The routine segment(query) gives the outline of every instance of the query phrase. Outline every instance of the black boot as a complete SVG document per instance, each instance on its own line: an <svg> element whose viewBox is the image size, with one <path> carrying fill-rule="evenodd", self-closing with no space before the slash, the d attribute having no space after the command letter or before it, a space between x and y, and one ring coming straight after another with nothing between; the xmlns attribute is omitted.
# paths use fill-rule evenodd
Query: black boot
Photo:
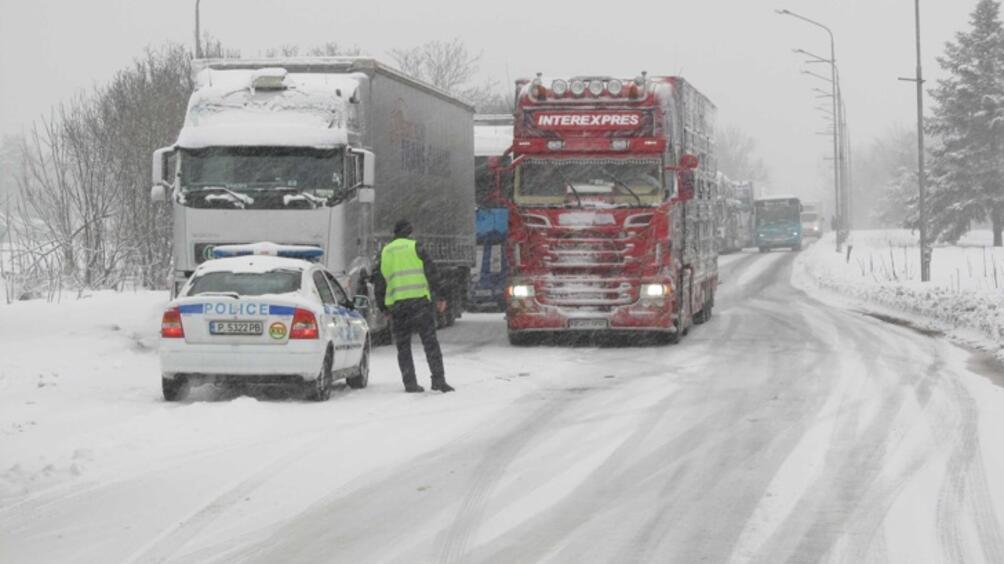
<svg viewBox="0 0 1004 564"><path fill-rule="evenodd" d="M455 389L443 380L433 382L431 386L432 390L439 391L443 393L453 392Z"/></svg>
<svg viewBox="0 0 1004 564"><path fill-rule="evenodd" d="M406 393L421 393L425 391L423 387L417 384L405 384L405 389Z"/></svg>

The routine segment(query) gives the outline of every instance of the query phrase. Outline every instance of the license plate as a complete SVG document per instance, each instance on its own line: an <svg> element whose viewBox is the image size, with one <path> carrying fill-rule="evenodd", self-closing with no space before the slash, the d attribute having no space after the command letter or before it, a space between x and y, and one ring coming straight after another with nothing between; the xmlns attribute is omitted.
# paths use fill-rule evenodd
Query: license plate
<svg viewBox="0 0 1004 564"><path fill-rule="evenodd" d="M211 335L262 335L264 326L262 321L209 321L209 330Z"/></svg>
<svg viewBox="0 0 1004 564"><path fill-rule="evenodd" d="M604 329L608 328L608 321L604 319L573 319L568 321L570 329L590 329L588 330Z"/></svg>

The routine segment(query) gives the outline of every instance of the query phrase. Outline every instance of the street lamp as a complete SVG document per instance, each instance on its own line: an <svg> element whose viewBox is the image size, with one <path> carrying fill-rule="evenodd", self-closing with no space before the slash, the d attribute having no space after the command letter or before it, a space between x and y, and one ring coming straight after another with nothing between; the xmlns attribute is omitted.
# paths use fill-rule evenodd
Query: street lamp
<svg viewBox="0 0 1004 564"><path fill-rule="evenodd" d="M923 87L924 81L922 71L920 13L920 0L915 0L916 56L916 73L915 78L900 78L900 80L916 82L917 112L918 166L918 200L919 238L921 266L921 282L930 282L930 273L931 251L929 245L927 229L924 133L923 98Z"/></svg>
<svg viewBox="0 0 1004 564"><path fill-rule="evenodd" d="M202 58L200 34L200 4L201 0L196 0L195 7L195 58L197 59Z"/></svg>
<svg viewBox="0 0 1004 564"><path fill-rule="evenodd" d="M836 236L836 251L840 252L842 244L843 215L841 211L840 176L840 156L838 134L839 127L835 126L832 135L834 168L834 185ZM830 28L821 23L786 9L776 9L776 14L790 16L820 28L827 32L830 40L830 57L828 61L831 67L831 83L834 87L834 94L829 94L832 99L832 116L838 116L838 97L835 93L839 90L837 77L834 36Z"/></svg>

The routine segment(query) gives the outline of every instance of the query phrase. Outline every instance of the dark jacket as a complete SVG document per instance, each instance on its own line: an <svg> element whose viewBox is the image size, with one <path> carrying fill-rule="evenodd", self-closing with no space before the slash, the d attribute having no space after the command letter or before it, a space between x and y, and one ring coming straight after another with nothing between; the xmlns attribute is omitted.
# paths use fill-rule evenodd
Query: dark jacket
<svg viewBox="0 0 1004 564"><path fill-rule="evenodd" d="M418 257L422 260L424 273L429 284L430 292L434 301L437 294L438 281L438 275L435 263L421 244L422 243L416 243L416 250ZM376 302L378 307L382 311L387 311L387 306L385 305L386 289L386 281L382 274L380 261L382 252L376 263L372 277ZM401 238L409 239L412 237L394 237L395 240Z"/></svg>

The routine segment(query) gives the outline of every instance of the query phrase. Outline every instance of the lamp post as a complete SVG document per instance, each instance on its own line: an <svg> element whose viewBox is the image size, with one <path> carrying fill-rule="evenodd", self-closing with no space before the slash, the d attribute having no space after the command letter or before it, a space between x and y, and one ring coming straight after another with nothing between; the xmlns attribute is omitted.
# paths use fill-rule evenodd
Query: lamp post
<svg viewBox="0 0 1004 564"><path fill-rule="evenodd" d="M919 236L921 267L921 282L930 282L930 273L931 251L929 245L927 229L924 132L923 97L923 85L924 81L922 71L920 13L920 0L915 0L916 56L916 73L915 78L900 78L902 81L916 82L917 114L918 166L918 202Z"/></svg>
<svg viewBox="0 0 1004 564"><path fill-rule="evenodd" d="M843 216L841 207L840 174L839 123L840 119L835 119L832 136L834 169L834 188L836 244L836 251L840 253L842 244ZM821 23L786 9L778 9L775 13L793 17L820 28L827 32L830 40L830 57L828 61L831 68L831 83L834 87L831 94L832 100L832 114L835 118L839 115L838 110L838 86L834 36L830 28Z"/></svg>
<svg viewBox="0 0 1004 564"><path fill-rule="evenodd" d="M200 4L201 0L196 0L195 7L195 58L197 59L202 58L200 34Z"/></svg>

